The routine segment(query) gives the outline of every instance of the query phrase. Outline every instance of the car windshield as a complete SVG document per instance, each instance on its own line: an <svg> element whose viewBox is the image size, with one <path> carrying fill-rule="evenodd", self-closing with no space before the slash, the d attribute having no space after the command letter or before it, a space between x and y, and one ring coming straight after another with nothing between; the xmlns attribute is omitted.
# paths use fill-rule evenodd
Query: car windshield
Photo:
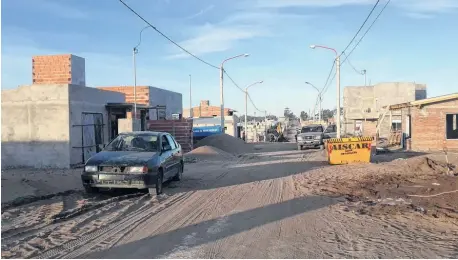
<svg viewBox="0 0 458 260"><path fill-rule="evenodd" d="M314 126L312 127L304 127L301 129L301 133L319 132L322 132L323 130L324 129L320 126Z"/></svg>
<svg viewBox="0 0 458 260"><path fill-rule="evenodd" d="M106 146L105 151L130 151L151 152L156 152L158 149L158 136L154 135L145 135L123 134L118 136L110 143Z"/></svg>

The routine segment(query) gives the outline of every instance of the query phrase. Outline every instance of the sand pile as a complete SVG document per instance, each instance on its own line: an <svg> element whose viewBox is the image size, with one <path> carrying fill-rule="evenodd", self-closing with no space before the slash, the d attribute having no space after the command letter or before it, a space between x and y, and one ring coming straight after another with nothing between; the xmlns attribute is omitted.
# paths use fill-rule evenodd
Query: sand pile
<svg viewBox="0 0 458 260"><path fill-rule="evenodd" d="M231 154L241 154L249 152L253 150L251 145L247 144L241 139L225 134L221 134L217 135L213 135L205 138L200 141L196 144L196 147L211 146L219 149Z"/></svg>
<svg viewBox="0 0 458 260"><path fill-rule="evenodd" d="M412 209L435 217L444 216L458 219L458 190L458 178L455 166L426 157L420 157L397 160L391 162L376 164L346 165L330 167L322 169L318 172L310 172L306 175L295 176L296 184L319 194L331 194L347 197L350 201L361 203L361 212L366 212L396 213Z"/></svg>
<svg viewBox="0 0 458 260"><path fill-rule="evenodd" d="M215 147L209 146L202 146L197 148L186 154L186 157L191 158L195 158L199 160L227 160L232 159L235 157L233 155Z"/></svg>

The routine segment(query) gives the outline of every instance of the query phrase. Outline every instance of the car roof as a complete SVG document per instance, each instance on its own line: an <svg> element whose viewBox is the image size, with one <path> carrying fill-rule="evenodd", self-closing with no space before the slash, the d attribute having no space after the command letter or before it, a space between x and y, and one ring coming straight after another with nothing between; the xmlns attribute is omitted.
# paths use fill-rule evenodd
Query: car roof
<svg viewBox="0 0 458 260"><path fill-rule="evenodd" d="M131 132L123 132L118 134L121 135L155 135L157 136L161 134L169 134L165 132L146 131L133 131Z"/></svg>
<svg viewBox="0 0 458 260"><path fill-rule="evenodd" d="M317 127L322 125L317 124L313 124L311 125L303 126L303 128L310 127Z"/></svg>

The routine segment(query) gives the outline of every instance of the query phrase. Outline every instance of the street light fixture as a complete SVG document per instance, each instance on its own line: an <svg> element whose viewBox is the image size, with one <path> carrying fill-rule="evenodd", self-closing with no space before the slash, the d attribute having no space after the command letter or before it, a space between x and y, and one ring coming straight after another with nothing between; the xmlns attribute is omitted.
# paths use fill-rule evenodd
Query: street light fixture
<svg viewBox="0 0 458 260"><path fill-rule="evenodd" d="M220 111L222 133L226 132L225 131L225 127L224 108L224 94L223 89L224 91L223 83L224 67L224 63L230 60L237 58L243 57L247 57L250 55L248 54L242 54L224 60L221 64L220 69L220 97L221 109L221 113Z"/></svg>
<svg viewBox="0 0 458 260"><path fill-rule="evenodd" d="M245 138L245 143L247 139L247 110L248 94L248 89L252 86L256 85L257 84L261 84L264 82L262 81L257 81L259 82L255 82L249 85L245 88L245 120L244 124Z"/></svg>
<svg viewBox="0 0 458 260"><path fill-rule="evenodd" d="M307 84L311 86L318 91L319 105L319 121L321 124L322 118L322 94L320 90L311 83L309 82L304 82Z"/></svg>
<svg viewBox="0 0 458 260"><path fill-rule="evenodd" d="M326 46L318 45L310 45L310 48L314 49L317 48L321 48L330 50L334 52L336 56L335 60L336 62L336 90L337 94L336 101L336 118L337 134L337 138L340 138L341 134L341 129L340 102L340 56L335 49Z"/></svg>
<svg viewBox="0 0 458 260"><path fill-rule="evenodd" d="M138 48L141 43L142 39L142 37L141 37L144 30L151 27L152 26L145 26L140 32L139 41L137 45L133 48L133 63L134 81L134 118L137 118L137 110L136 89L137 83L136 66L136 55L138 52Z"/></svg>

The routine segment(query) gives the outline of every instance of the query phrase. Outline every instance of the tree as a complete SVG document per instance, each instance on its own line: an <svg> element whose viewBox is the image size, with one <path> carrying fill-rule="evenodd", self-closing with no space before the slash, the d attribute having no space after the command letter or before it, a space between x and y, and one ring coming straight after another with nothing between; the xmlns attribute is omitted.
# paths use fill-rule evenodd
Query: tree
<svg viewBox="0 0 458 260"><path fill-rule="evenodd" d="M291 110L290 112L290 110L287 106L284 110L284 117L290 119L288 120L293 120L297 119L297 118Z"/></svg>
<svg viewBox="0 0 458 260"><path fill-rule="evenodd" d="M305 121L309 119L309 116L307 112L303 111L301 111L300 116L301 120Z"/></svg>
<svg viewBox="0 0 458 260"><path fill-rule="evenodd" d="M325 109L322 112L322 116L323 120L328 120L328 119L333 117L335 112L335 110Z"/></svg>

